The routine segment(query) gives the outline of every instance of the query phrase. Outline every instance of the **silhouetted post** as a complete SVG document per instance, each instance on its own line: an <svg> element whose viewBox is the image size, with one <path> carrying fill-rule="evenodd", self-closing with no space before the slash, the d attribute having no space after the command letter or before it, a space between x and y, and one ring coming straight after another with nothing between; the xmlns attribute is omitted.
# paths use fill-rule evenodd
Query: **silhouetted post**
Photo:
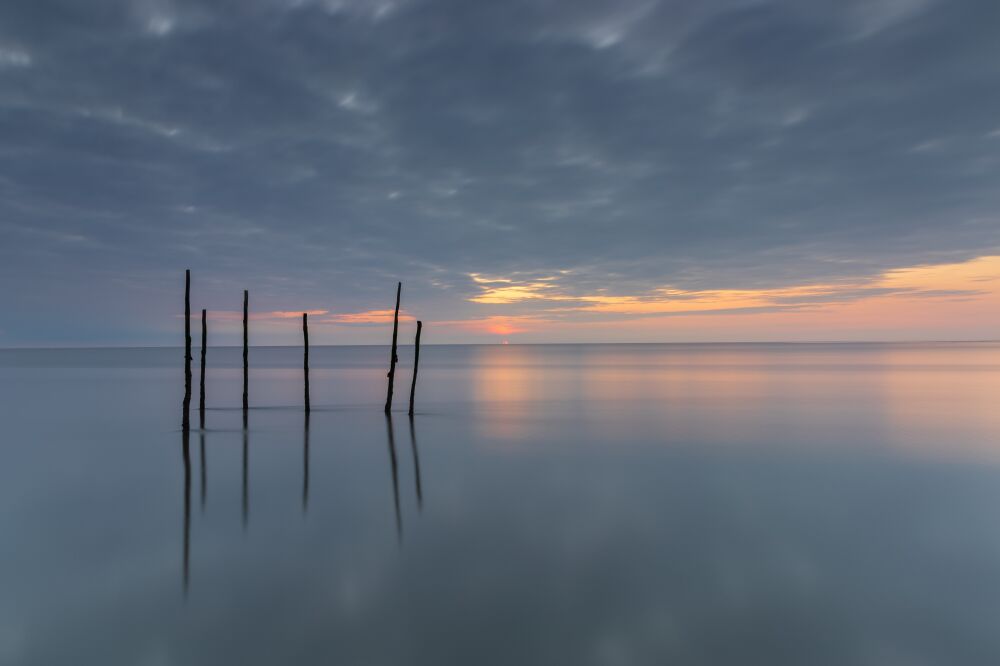
<svg viewBox="0 0 1000 666"><path fill-rule="evenodd" d="M186 430L190 428L189 417L189 412L192 390L192 378L191 363L192 359L191 350L190 309L190 270L185 270L185 391L183 403L182 427Z"/></svg>
<svg viewBox="0 0 1000 666"><path fill-rule="evenodd" d="M397 351L398 317L400 301L401 287L401 282L398 282L397 287L396 301L393 324L393 331L391 351L390 366L388 374L388 383L387 398L384 410L386 415L390 413L393 394L393 390L395 367L398 360Z"/></svg>
<svg viewBox="0 0 1000 666"><path fill-rule="evenodd" d="M417 378L419 358L420 341L422 326L422 322L418 320L417 323L417 329L415 341L415 348L414 361L409 400L409 409L408 413L411 418L414 414L414 409L415 389Z"/></svg>
<svg viewBox="0 0 1000 666"><path fill-rule="evenodd" d="M200 365L200 400L199 404L200 422L200 427L203 431L205 427L205 411L206 407L205 386L206 362L207 338L207 311L203 308L201 318L202 331Z"/></svg>
<svg viewBox="0 0 1000 666"><path fill-rule="evenodd" d="M307 313L303 313L303 326L304 348L304 398L305 412L310 413L309 367L309 348L308 325Z"/></svg>
<svg viewBox="0 0 1000 666"><path fill-rule="evenodd" d="M244 289L243 310L243 399L244 423L244 429L246 426L246 413L248 409L248 291Z"/></svg>

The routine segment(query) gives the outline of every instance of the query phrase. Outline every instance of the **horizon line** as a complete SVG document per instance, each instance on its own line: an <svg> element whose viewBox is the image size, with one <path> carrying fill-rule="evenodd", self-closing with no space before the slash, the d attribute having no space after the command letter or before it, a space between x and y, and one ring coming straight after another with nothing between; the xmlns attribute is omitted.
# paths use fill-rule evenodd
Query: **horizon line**
<svg viewBox="0 0 1000 666"><path fill-rule="evenodd" d="M475 342L451 343L423 343L421 347L488 346L575 346L598 345L749 345L849 345L960 344L1000 344L1000 338L992 339L946 340L806 340L802 341L786 340L760 341L656 341L652 342L630 341L604 342L600 341L584 342ZM109 349L132 350L184 349L184 344L174 345L86 345L0 347L0 351L104 350ZM389 347L392 343L376 344L311 344L309 349L339 347ZM301 349L304 345L250 345L249 348L268 349ZM242 345L209 345L207 349L242 349ZM401 347L414 347L411 343L397 345Z"/></svg>

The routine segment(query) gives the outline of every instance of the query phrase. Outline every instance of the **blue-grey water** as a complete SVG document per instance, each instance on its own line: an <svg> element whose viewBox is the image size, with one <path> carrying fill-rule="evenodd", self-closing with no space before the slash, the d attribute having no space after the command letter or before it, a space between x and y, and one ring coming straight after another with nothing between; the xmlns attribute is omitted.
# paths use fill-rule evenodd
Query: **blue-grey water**
<svg viewBox="0 0 1000 666"><path fill-rule="evenodd" d="M210 348L205 429L198 429L197 349L192 424L186 457L181 429L182 351L178 349L0 350L0 414L4 442L0 467L0 665L400 664L445 665L731 664L736 665L983 665L1000 663L1000 344L984 344L428 346L422 350L415 419L405 416L412 349L403 347L392 422L382 415L389 350L383 347L329 347L312 349L312 410L307 431L302 405L301 348L252 348L248 428L242 427L240 349Z"/></svg>

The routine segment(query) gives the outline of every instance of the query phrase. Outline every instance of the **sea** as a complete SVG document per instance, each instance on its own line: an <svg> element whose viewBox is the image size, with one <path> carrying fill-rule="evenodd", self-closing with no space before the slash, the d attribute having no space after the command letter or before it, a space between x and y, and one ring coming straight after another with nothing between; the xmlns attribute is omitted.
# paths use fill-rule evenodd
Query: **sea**
<svg viewBox="0 0 1000 666"><path fill-rule="evenodd" d="M384 415L390 350L381 346L317 346L310 350L311 411L305 414L301 347L252 347L249 352L249 411L242 404L242 349L208 348L204 424L199 413L199 353L195 348L189 432L182 426L183 348L0 349L0 665L265 665L284 664L521 666L658 665L1000 665L1000 343L879 344L674 344L426 346L421 349L413 418L407 416L414 348L400 347L392 414Z"/></svg>

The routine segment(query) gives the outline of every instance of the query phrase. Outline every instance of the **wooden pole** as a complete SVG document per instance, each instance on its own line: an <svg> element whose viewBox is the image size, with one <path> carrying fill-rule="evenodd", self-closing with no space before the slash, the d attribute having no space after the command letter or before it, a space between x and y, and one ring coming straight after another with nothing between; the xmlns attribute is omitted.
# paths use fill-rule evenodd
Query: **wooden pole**
<svg viewBox="0 0 1000 666"><path fill-rule="evenodd" d="M202 331L200 365L200 399L199 403L200 423L200 427L203 431L205 427L205 417L206 401L205 386L206 364L207 340L207 311L202 309L201 319Z"/></svg>
<svg viewBox="0 0 1000 666"><path fill-rule="evenodd" d="M422 326L422 322L418 320L417 323L417 329L415 341L415 348L414 361L409 400L409 409L408 413L411 418L414 414L414 410L415 388L417 379L420 345L420 341Z"/></svg>
<svg viewBox="0 0 1000 666"><path fill-rule="evenodd" d="M244 415L244 427L246 427L246 413L248 409L248 291L244 289L243 310L243 401L242 403Z"/></svg>
<svg viewBox="0 0 1000 666"><path fill-rule="evenodd" d="M186 430L190 428L189 413L192 390L191 351L190 308L190 270L185 270L185 390L183 402L182 427Z"/></svg>
<svg viewBox="0 0 1000 666"><path fill-rule="evenodd" d="M388 384L386 404L384 409L386 416L390 413L393 395L393 387L396 363L398 362L397 351L398 317L401 291L401 282L398 282L397 287L396 301L393 324L393 331L391 351L390 366L388 374Z"/></svg>
<svg viewBox="0 0 1000 666"><path fill-rule="evenodd" d="M304 359L304 401L305 411L308 415L310 411L309 365L309 348L308 325L308 314L303 312Z"/></svg>

